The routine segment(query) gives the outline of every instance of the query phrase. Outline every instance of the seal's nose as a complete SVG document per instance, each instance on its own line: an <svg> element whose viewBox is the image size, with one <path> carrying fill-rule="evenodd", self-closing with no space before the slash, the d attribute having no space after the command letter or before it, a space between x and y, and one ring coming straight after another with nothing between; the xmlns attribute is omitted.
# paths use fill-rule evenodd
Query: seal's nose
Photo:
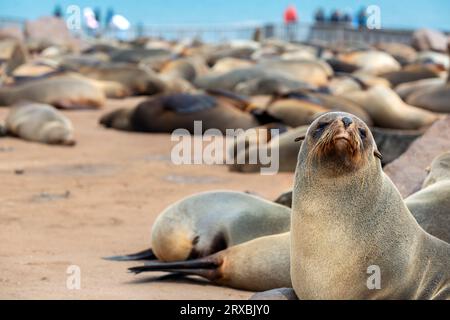
<svg viewBox="0 0 450 320"><path fill-rule="evenodd" d="M342 120L343 123L345 128L348 128L353 122L351 118L347 117L343 117Z"/></svg>

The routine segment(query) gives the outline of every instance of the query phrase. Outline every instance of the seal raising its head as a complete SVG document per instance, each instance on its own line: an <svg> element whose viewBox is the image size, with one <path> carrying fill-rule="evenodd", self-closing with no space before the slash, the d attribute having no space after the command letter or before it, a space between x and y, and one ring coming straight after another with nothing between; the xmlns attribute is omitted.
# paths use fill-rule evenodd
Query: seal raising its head
<svg viewBox="0 0 450 320"><path fill-rule="evenodd" d="M381 158L381 154L378 151L371 133L366 124L358 118L350 114L334 112L325 114L319 118L310 126L301 150L299 161L304 163L300 163L303 167L302 173L316 175L319 173L329 177L335 177L356 171L364 166L370 158L374 157Z"/></svg>
<svg viewBox="0 0 450 320"><path fill-rule="evenodd" d="M329 113L318 118L310 127L301 148L296 171L291 222L291 277L294 290L300 299L444 299L450 297L450 245L428 234L421 228L408 209L397 189L382 170L379 152L369 129L359 118L346 113Z"/></svg>

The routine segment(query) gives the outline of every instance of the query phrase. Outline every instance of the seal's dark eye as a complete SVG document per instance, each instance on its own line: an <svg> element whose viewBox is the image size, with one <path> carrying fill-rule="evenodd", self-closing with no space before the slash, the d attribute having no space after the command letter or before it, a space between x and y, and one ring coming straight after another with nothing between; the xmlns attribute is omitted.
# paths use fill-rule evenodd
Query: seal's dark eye
<svg viewBox="0 0 450 320"><path fill-rule="evenodd" d="M316 129L317 130L322 130L326 128L329 124L328 122L321 122L323 123L319 123Z"/></svg>
<svg viewBox="0 0 450 320"><path fill-rule="evenodd" d="M364 139L366 138L367 134L366 129L362 128L359 128L358 130L361 138Z"/></svg>
<svg viewBox="0 0 450 320"><path fill-rule="evenodd" d="M320 137L323 131L330 123L328 122L322 122L318 124L316 128L313 136L316 138Z"/></svg>

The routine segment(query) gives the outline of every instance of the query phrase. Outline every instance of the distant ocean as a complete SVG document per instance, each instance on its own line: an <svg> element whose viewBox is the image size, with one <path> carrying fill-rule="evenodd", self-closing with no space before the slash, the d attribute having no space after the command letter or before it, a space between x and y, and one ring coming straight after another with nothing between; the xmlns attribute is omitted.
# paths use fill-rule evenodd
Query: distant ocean
<svg viewBox="0 0 450 320"><path fill-rule="evenodd" d="M51 14L56 4L60 4L64 9L68 6L74 4L78 5L82 8L86 7L99 8L104 19L108 8L113 8L114 12L125 16L133 24L141 23L145 25L193 25L240 23L249 24L272 22L282 22L284 8L293 3L297 8L301 22L312 22L315 10L321 6L328 14L336 8L354 15L362 6L373 5L380 6L382 27L391 28L416 28L427 27L450 31L450 0L380 0L366 1L332 0L303 1L295 0L153 0L107 0L103 1L81 0L65 0L61 1L49 0L1 0L0 5L0 16L24 18L31 19Z"/></svg>

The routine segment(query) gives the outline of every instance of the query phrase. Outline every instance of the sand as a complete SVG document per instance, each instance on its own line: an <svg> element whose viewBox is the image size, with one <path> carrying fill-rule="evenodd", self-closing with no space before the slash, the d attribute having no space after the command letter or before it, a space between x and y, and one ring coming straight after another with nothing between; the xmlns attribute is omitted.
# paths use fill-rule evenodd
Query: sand
<svg viewBox="0 0 450 320"><path fill-rule="evenodd" d="M196 277L182 281L160 281L163 273L135 275L127 273L127 268L137 264L105 261L100 257L138 251L149 247L151 226L156 217L165 207L182 198L197 192L218 189L255 192L271 200L291 187L294 174L282 173L275 176L232 173L224 166L191 165L177 166L170 161L171 142L168 134L147 134L129 133L106 129L98 125L98 120L102 114L120 106L133 107L141 98L131 98L124 100L110 100L104 109L97 111L63 111L73 121L78 144L72 148L32 143L13 138L0 138L0 192L1 196L0 217L0 299L248 299L253 293L214 286ZM72 265L80 266L81 274L81 290L68 290L67 285L67 268ZM4 119L9 109L0 107L0 120Z"/></svg>

